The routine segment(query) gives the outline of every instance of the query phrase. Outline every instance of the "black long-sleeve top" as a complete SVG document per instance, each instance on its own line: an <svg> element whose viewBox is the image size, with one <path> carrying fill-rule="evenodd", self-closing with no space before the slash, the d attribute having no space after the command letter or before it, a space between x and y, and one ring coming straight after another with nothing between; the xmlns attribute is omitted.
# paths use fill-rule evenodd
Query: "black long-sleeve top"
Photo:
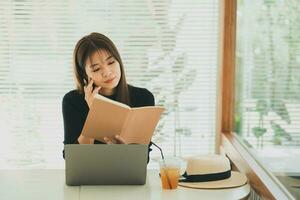
<svg viewBox="0 0 300 200"><path fill-rule="evenodd" d="M63 144L78 144L78 140L77 140L80 135L84 125L86 119L88 114L89 108L85 100L84 95L79 93L78 90L72 90L64 95L62 102L62 110L64 125L64 139ZM130 100L130 107L153 106L155 103L153 94L145 88L140 88L128 85ZM149 161L149 154L152 149L150 147L152 143L150 142L148 149L148 163ZM115 100L117 95L113 95L105 97ZM94 140L94 144L104 144L100 141ZM63 152L63 158L64 156L64 150Z"/></svg>

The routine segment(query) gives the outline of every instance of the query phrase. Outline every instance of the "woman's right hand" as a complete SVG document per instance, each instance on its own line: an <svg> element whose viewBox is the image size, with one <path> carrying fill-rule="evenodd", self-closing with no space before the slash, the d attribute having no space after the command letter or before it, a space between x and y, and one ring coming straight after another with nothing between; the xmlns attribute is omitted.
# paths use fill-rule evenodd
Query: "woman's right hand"
<svg viewBox="0 0 300 200"><path fill-rule="evenodd" d="M99 86L95 88L93 86L94 82L90 77L89 80L88 84L84 86L85 97L85 101L87 102L89 108L90 108L95 95L96 94L98 93L101 88L100 86Z"/></svg>
<svg viewBox="0 0 300 200"><path fill-rule="evenodd" d="M113 138L116 140L109 139L108 137L104 137L104 142L105 140L106 144L127 144L127 143L124 138L119 135L117 135Z"/></svg>

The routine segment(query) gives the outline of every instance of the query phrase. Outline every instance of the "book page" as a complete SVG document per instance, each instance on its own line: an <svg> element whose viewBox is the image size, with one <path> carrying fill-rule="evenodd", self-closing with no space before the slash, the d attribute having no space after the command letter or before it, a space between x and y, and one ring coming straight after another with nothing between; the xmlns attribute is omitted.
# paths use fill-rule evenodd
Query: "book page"
<svg viewBox="0 0 300 200"><path fill-rule="evenodd" d="M126 108L131 108L129 106L120 102L112 100L99 94L97 94L96 93L95 98L101 100L108 102L111 102L109 103L113 104Z"/></svg>
<svg viewBox="0 0 300 200"><path fill-rule="evenodd" d="M146 107L132 108L128 117L127 123L124 125L124 129L121 134L121 135L127 143L149 144L150 142L156 126L164 109L163 107L155 106L150 106Z"/></svg>

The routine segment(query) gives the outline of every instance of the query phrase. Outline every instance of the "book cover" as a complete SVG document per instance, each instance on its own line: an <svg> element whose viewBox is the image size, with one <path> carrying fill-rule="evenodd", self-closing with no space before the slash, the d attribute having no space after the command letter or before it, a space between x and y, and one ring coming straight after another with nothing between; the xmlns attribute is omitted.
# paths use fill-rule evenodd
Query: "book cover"
<svg viewBox="0 0 300 200"><path fill-rule="evenodd" d="M81 134L85 136L93 138L99 141L104 142L104 136L114 140L114 136L118 134L122 136L127 143L148 144L150 143L153 134L156 126L164 109L162 106L149 106L132 108L127 105L121 103L107 98L101 95L96 94L90 109Z"/></svg>

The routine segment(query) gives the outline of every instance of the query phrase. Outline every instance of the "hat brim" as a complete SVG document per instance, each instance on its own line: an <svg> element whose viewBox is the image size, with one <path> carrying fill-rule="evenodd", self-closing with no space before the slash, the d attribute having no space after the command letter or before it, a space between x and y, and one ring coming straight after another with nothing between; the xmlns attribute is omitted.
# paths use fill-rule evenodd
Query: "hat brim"
<svg viewBox="0 0 300 200"><path fill-rule="evenodd" d="M243 174L232 170L230 178L222 180L215 181L201 182L180 182L177 184L183 187L195 188L202 189L221 189L239 187L245 185L247 182L247 177Z"/></svg>

